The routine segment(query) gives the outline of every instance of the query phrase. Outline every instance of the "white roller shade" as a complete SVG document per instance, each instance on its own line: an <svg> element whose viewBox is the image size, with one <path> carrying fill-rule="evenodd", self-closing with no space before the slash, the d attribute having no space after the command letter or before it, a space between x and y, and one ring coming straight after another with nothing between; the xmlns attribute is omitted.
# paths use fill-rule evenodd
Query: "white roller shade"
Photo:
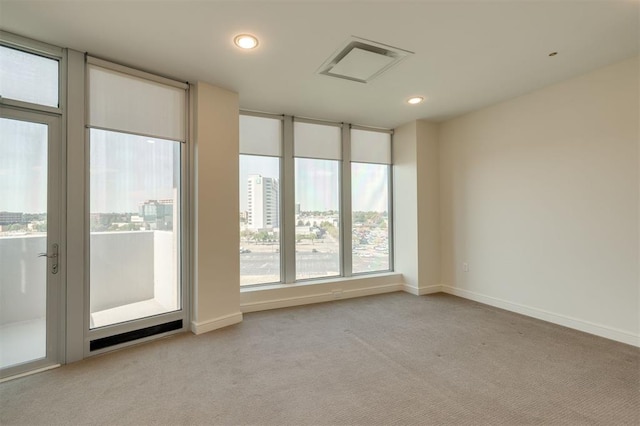
<svg viewBox="0 0 640 426"><path fill-rule="evenodd" d="M98 128L179 141L186 141L186 89L138 77L92 64L88 65L89 90L89 126Z"/></svg>
<svg viewBox="0 0 640 426"><path fill-rule="evenodd" d="M365 163L391 164L391 135L388 133L355 129L351 129L351 161Z"/></svg>
<svg viewBox="0 0 640 426"><path fill-rule="evenodd" d="M336 126L324 125L301 122L294 122L294 156L299 157L337 160L341 160L341 128Z"/></svg>
<svg viewBox="0 0 640 426"><path fill-rule="evenodd" d="M240 115L239 124L239 135L240 153L245 154L274 156L281 156L282 136L282 120L278 119L252 116Z"/></svg>

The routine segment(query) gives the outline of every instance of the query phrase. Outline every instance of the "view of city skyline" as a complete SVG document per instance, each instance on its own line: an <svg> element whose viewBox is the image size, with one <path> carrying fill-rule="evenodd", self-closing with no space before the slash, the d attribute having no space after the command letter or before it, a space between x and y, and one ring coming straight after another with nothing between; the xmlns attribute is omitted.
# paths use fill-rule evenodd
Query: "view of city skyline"
<svg viewBox="0 0 640 426"><path fill-rule="evenodd" d="M295 179L296 195L296 204L300 204L300 211L326 211L339 209L339 191L334 191L328 194L318 190L304 192L303 188L311 186L315 188L338 188L339 173L332 173L330 165L337 163L330 160L295 159L304 163L304 167L297 167ZM376 164L358 163L352 163L353 186L357 186L358 191L352 191L352 211L369 211L384 212L388 211L388 167ZM239 164L240 206L240 212L248 211L247 196L248 192L247 185L249 175L255 174L280 180L280 159L276 157L269 157L249 155L241 155Z"/></svg>
<svg viewBox="0 0 640 426"><path fill-rule="evenodd" d="M389 249L389 166L385 164L351 163L352 230L341 231L342 224L339 199L340 195L340 161L322 159L294 158L295 210L295 255L292 259L295 263L295 279L300 280L341 275L341 232L351 234L352 244L352 273L362 273L388 270L390 266ZM240 248L241 286L281 281L280 227L287 225L280 223L280 158L254 155L241 155L239 160L240 178Z"/></svg>

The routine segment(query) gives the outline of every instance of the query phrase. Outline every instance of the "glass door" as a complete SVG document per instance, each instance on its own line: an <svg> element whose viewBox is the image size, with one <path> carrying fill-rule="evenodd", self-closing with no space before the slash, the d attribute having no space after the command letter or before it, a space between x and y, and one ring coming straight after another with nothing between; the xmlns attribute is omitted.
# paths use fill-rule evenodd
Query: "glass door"
<svg viewBox="0 0 640 426"><path fill-rule="evenodd" d="M61 288L61 257L63 253L60 243L60 160L60 116L19 110L1 106L0 114L0 377L7 377L57 364L61 361L59 351L59 308Z"/></svg>

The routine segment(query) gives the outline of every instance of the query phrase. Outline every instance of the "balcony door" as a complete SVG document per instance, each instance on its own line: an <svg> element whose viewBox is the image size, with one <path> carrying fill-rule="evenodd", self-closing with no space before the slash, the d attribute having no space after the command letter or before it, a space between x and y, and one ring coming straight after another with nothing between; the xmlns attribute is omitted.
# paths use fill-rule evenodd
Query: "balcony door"
<svg viewBox="0 0 640 426"><path fill-rule="evenodd" d="M58 364L62 361L60 351L60 306L62 294L62 264L64 252L61 242L61 171L60 119L58 115L27 111L0 105L0 378L12 376Z"/></svg>

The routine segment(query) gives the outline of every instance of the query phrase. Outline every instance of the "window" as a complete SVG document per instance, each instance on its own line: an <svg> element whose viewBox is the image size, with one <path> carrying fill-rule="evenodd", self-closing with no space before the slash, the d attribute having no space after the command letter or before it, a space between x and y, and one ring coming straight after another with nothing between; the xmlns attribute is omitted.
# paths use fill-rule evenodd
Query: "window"
<svg viewBox="0 0 640 426"><path fill-rule="evenodd" d="M294 126L295 184L296 223L295 236L296 280L325 277L339 276L341 272L340 227L340 197L341 131L340 127L295 121Z"/></svg>
<svg viewBox="0 0 640 426"><path fill-rule="evenodd" d="M255 113L243 113L240 118L240 255L241 286L269 283L293 283L297 281L388 271L392 270L391 211L391 131L347 127L343 124Z"/></svg>
<svg viewBox="0 0 640 426"><path fill-rule="evenodd" d="M281 263L280 214L280 175L281 171L280 160L282 140L282 123L281 119L241 115L240 120L240 183L240 284L245 285L269 283L281 281L280 267Z"/></svg>
<svg viewBox="0 0 640 426"><path fill-rule="evenodd" d="M57 108L59 104L59 64L57 60L29 53L4 46L0 46L0 97Z"/></svg>
<svg viewBox="0 0 640 426"><path fill-rule="evenodd" d="M47 265L37 255L47 251L50 233L47 225L49 217L47 204L48 200L48 128L46 124L7 118L3 116L0 120L0 168L2 175L0 179L0 271L0 370L44 358L47 354Z"/></svg>
<svg viewBox="0 0 640 426"><path fill-rule="evenodd" d="M351 192L352 222L352 270L354 274L360 273L384 271L390 270L391 265L390 258L390 201L389 192L391 153L391 137L389 133L351 129Z"/></svg>
<svg viewBox="0 0 640 426"><path fill-rule="evenodd" d="M182 173L183 147L186 140L186 86L180 83L170 84L162 79L147 79L128 72L121 67L91 58L88 69L89 87L89 144L90 158L89 171L90 193L90 328L96 328L181 310L182 303L181 267L182 263L181 234L182 220Z"/></svg>

